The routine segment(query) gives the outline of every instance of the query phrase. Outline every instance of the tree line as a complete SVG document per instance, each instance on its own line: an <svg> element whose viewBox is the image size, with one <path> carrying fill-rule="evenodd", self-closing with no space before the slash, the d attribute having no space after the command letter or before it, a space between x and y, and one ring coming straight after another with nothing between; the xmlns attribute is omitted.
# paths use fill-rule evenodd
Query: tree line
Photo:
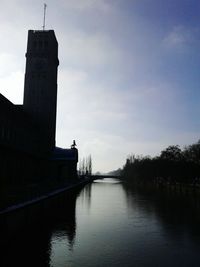
<svg viewBox="0 0 200 267"><path fill-rule="evenodd" d="M92 159L91 155L88 156L83 158L79 160L79 165L78 172L79 176L91 176L92 174Z"/></svg>
<svg viewBox="0 0 200 267"><path fill-rule="evenodd" d="M180 183L187 184L200 185L200 139L198 142L188 146L185 146L182 150L179 145L172 145L161 151L160 155L155 157L145 156L139 156L131 155L127 157L126 162L122 170L121 174L124 179L127 180L139 183L144 182L149 182L168 183L173 184Z"/></svg>

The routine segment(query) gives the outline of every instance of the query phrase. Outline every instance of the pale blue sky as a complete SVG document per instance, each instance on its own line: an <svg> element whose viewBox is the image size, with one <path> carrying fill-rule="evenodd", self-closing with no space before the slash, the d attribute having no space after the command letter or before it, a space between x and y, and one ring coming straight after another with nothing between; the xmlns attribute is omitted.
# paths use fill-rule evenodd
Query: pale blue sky
<svg viewBox="0 0 200 267"><path fill-rule="evenodd" d="M194 0L90 0L48 0L47 5L46 28L55 30L59 45L59 61L57 132L57 146L69 147L75 138L81 157L91 154L93 159L93 165L94 171L107 171L122 167L128 154L158 155L161 150L171 144L187 145L199 140L200 122L199 90L200 80L200 1ZM25 62L25 56L28 29L42 29L42 23L43 1L14 0L8 1L0 0L0 30L2 38L0 44L0 92L14 103L22 103Z"/></svg>

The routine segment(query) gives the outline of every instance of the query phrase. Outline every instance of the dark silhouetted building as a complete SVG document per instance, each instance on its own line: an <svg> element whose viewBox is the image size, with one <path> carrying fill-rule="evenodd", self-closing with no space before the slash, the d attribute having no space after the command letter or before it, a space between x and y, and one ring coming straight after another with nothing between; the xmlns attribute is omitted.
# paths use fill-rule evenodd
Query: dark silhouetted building
<svg viewBox="0 0 200 267"><path fill-rule="evenodd" d="M77 173L78 150L74 147L70 149L63 149L55 146L56 126L57 87L57 69L59 64L58 55L58 44L53 30L37 31L29 30L26 58L26 65L24 89L24 100L23 105L15 105L0 94L0 187L0 195L3 190L13 187L42 183L55 183L76 177Z"/></svg>
<svg viewBox="0 0 200 267"><path fill-rule="evenodd" d="M24 109L30 116L33 120L42 125L44 131L45 131L50 148L55 146L56 115L57 97L57 69L59 64L58 55L58 44L53 30L45 31L37 31L29 30L28 35L28 41L26 57L26 68L24 90L24 104L23 102Z"/></svg>

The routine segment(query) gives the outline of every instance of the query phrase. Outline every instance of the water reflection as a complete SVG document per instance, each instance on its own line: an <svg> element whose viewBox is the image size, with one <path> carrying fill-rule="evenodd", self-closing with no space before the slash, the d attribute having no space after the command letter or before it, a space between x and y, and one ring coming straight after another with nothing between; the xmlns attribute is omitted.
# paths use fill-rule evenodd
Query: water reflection
<svg viewBox="0 0 200 267"><path fill-rule="evenodd" d="M129 184L123 184L123 187L126 193L127 199L127 205L130 211L136 213L139 211L139 220L140 224L147 217L149 225L146 225L148 230L144 232L151 237L150 243L157 245L157 256L155 256L153 251L151 251L151 257L155 257L154 261L159 262L160 266L199 266L200 257L198 252L200 247L200 195L194 192L190 194L184 194L178 191L174 191L163 188L163 189L144 187L135 187ZM150 229L152 219L154 222L152 232ZM171 257L174 257L172 261ZM147 236L146 240L148 240Z"/></svg>
<svg viewBox="0 0 200 267"><path fill-rule="evenodd" d="M91 196L92 188L92 184L87 184L89 185L85 186L81 193L79 197L81 203L84 203L84 205L87 205L88 209L90 209L91 203Z"/></svg>
<svg viewBox="0 0 200 267"><path fill-rule="evenodd" d="M72 251L76 233L76 201L77 197L80 193L80 190L69 194L64 194L52 199L47 203L43 203L40 207L41 210L39 219L36 223L32 215L34 208L28 212L24 217L28 221L24 222L22 220L23 227L20 227L20 231L11 235L9 230L15 226L9 220L10 229L1 229L0 248L0 256L1 260L0 265L1 267L14 266L42 266L46 267L52 266L52 260L57 254L56 245L59 244L59 246L65 247L67 251ZM65 255L63 250L63 255Z"/></svg>
<svg viewBox="0 0 200 267"><path fill-rule="evenodd" d="M0 241L1 261L0 266L33 266L56 267L77 267L82 266L86 267L119 266L153 267L189 266L195 267L199 266L200 232L200 196L181 195L176 192L163 191L146 188L136 188L130 185L121 183L119 180L105 179L86 186L79 192L63 196L49 204L49 214L43 215L42 223L38 227L30 226L8 242Z"/></svg>
<svg viewBox="0 0 200 267"><path fill-rule="evenodd" d="M136 188L128 184L123 184L123 187L126 193L127 199L127 203L128 207L134 211L138 209L142 211L150 216L156 216L156 217L163 229L169 236L170 234L172 238L176 236L180 238L186 234L191 236L189 237L200 244L200 195L195 193L187 194L175 191L171 191L164 188L163 189L144 187Z"/></svg>

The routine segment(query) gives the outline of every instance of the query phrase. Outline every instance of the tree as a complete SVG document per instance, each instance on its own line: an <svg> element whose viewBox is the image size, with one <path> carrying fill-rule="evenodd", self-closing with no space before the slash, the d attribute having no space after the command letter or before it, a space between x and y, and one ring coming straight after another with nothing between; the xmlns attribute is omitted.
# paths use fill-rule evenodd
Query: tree
<svg viewBox="0 0 200 267"><path fill-rule="evenodd" d="M79 160L79 175L87 175L91 176L92 174L92 159L91 155L88 156Z"/></svg>
<svg viewBox="0 0 200 267"><path fill-rule="evenodd" d="M161 152L160 158L162 159L174 161L178 161L182 159L182 152L179 146L177 145L173 145L168 147L164 150L162 151Z"/></svg>
<svg viewBox="0 0 200 267"><path fill-rule="evenodd" d="M187 161L192 161L192 162L200 164L200 139L198 142L189 146L185 147L184 152L184 156Z"/></svg>
<svg viewBox="0 0 200 267"><path fill-rule="evenodd" d="M90 175L91 177L92 173L92 159L90 154L87 159L88 175Z"/></svg>

